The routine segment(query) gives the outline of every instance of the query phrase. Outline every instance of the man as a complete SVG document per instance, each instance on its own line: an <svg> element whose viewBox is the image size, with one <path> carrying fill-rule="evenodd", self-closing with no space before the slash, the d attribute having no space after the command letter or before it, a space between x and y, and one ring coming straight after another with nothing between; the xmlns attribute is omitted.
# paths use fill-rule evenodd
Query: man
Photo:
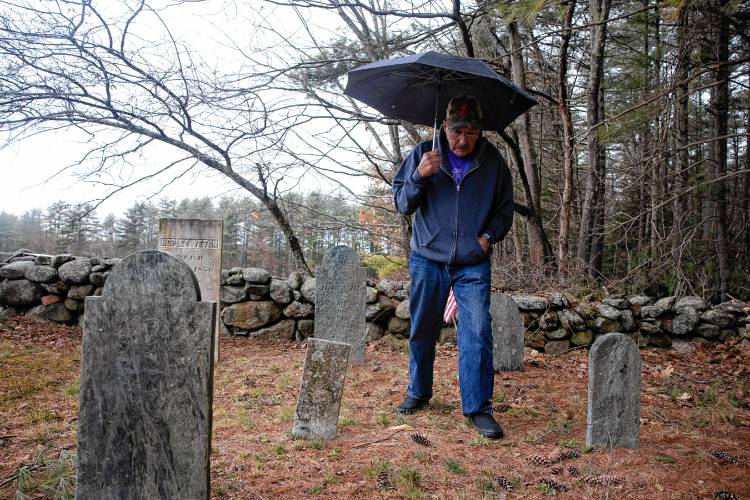
<svg viewBox="0 0 750 500"><path fill-rule="evenodd" d="M425 406L432 396L435 347L442 323L442 314L451 286L458 305L459 380L463 413L482 436L495 439L503 437L503 431L492 415L491 401L494 381L490 306L490 246L503 239L511 226L513 218L513 191L510 171L498 150L481 136L482 113L478 100L469 96L456 96L449 102L437 150L432 150L431 140L420 144L403 162L393 182L395 205L404 216L414 214L409 267L412 281L410 296L411 329L409 343L410 381L404 401L395 409L402 414L411 414Z"/></svg>

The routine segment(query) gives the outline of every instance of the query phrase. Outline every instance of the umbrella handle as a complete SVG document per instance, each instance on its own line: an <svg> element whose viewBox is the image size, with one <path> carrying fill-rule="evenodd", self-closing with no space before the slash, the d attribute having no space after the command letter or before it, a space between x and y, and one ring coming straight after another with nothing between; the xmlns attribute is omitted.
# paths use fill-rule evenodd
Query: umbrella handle
<svg viewBox="0 0 750 500"><path fill-rule="evenodd" d="M438 80L436 96L435 105L433 133L432 150L436 150L438 147L437 139L438 121L438 113L439 97L441 89L442 83L442 73L440 70L438 73Z"/></svg>

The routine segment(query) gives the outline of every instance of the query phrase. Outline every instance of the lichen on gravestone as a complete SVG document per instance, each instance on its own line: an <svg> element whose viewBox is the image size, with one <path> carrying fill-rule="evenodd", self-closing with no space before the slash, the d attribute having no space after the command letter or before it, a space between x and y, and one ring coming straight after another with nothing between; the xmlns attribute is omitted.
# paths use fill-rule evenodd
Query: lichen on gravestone
<svg viewBox="0 0 750 500"><path fill-rule="evenodd" d="M351 348L349 344L310 337L304 365L295 415L292 430L293 436L309 439L317 438L332 439L336 436L336 427L340 410L347 367Z"/></svg>
<svg viewBox="0 0 750 500"><path fill-rule="evenodd" d="M186 264L162 251L143 251L127 257L113 270L106 283L101 297L86 297L86 313L83 324L78 429L76 499L81 500L135 498L175 498L208 499L212 403L214 303L198 301L199 293L197 280Z"/></svg>
<svg viewBox="0 0 750 500"><path fill-rule="evenodd" d="M341 245L332 248L326 252L321 263L316 270L315 287L315 338L347 343L351 345L350 363L362 363L364 359L366 328L366 270L361 266L356 252L348 246ZM303 293L307 282L303 287Z"/></svg>
<svg viewBox="0 0 750 500"><path fill-rule="evenodd" d="M597 338L589 353L588 403L586 443L590 446L602 445L608 447L638 448L640 441L640 408L641 360L637 345L632 339L621 333L610 333Z"/></svg>
<svg viewBox="0 0 750 500"><path fill-rule="evenodd" d="M493 367L495 371L516 371L523 370L524 331L523 320L515 301L506 295L502 294L492 294L491 299L490 312L492 319L493 345Z"/></svg>

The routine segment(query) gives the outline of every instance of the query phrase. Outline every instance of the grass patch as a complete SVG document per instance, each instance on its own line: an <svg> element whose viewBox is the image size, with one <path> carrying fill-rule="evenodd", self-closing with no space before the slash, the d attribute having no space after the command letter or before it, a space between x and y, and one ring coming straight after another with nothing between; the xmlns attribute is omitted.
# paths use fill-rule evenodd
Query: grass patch
<svg viewBox="0 0 750 500"><path fill-rule="evenodd" d="M655 455L655 460L660 463L667 464L671 464L676 463L676 459L674 457L667 455Z"/></svg>
<svg viewBox="0 0 750 500"><path fill-rule="evenodd" d="M288 452L286 448L283 444L279 444L275 446L274 446L272 450L275 455L281 457L281 456L285 456Z"/></svg>
<svg viewBox="0 0 750 500"><path fill-rule="evenodd" d="M307 447L311 449L321 450L325 448L326 444L325 442L326 441L321 438L313 438L307 442Z"/></svg>
<svg viewBox="0 0 750 500"><path fill-rule="evenodd" d="M456 474L463 474L466 472L464 467L457 461L453 459L448 459L446 463L448 470Z"/></svg>
<svg viewBox="0 0 750 500"><path fill-rule="evenodd" d="M28 420L30 424L45 423L52 422L58 420L59 418L54 412L48 409L44 408L38 408L31 411L28 416Z"/></svg>
<svg viewBox="0 0 750 500"><path fill-rule="evenodd" d="M560 446L565 448L578 449L581 447L581 443L576 440L577 439L572 438L572 439L561 440L559 443Z"/></svg>
<svg viewBox="0 0 750 500"><path fill-rule="evenodd" d="M488 438L484 436L479 435L472 439L472 440L469 445L476 446L488 446L492 444L491 440Z"/></svg>
<svg viewBox="0 0 750 500"><path fill-rule="evenodd" d="M282 423L287 422L292 422L296 408L290 406L286 406L278 409L277 416L278 421Z"/></svg>
<svg viewBox="0 0 750 500"><path fill-rule="evenodd" d="M422 474L418 469L405 466L400 469L397 482L399 486L403 488L407 497L410 498L420 498L422 495L421 486Z"/></svg>
<svg viewBox="0 0 750 500"><path fill-rule="evenodd" d="M349 426L357 424L357 420L351 417L346 416L348 417L341 417L339 421L339 425L343 427L345 426Z"/></svg>
<svg viewBox="0 0 750 500"><path fill-rule="evenodd" d="M497 492L497 486L494 480L485 478L480 480L478 486L479 490L485 494L489 494Z"/></svg>
<svg viewBox="0 0 750 500"><path fill-rule="evenodd" d="M64 395L70 397L78 397L80 393L80 384L78 379L75 382L64 387L63 390Z"/></svg>
<svg viewBox="0 0 750 500"><path fill-rule="evenodd" d="M370 479L376 480L381 472L386 472L390 473L393 468L390 462L386 460L378 458L378 459L370 464L365 470L365 476Z"/></svg>
<svg viewBox="0 0 750 500"><path fill-rule="evenodd" d="M0 411L12 409L19 399L31 399L37 394L59 385L66 379L69 379L69 373L77 371L77 364L74 358L64 352L58 352L36 347L26 346L18 346L4 340L0 345L0 363L2 375L0 379Z"/></svg>
<svg viewBox="0 0 750 500"><path fill-rule="evenodd" d="M383 412L379 412L376 418L376 422L380 425L384 427L390 426L392 422L392 418L391 414Z"/></svg>

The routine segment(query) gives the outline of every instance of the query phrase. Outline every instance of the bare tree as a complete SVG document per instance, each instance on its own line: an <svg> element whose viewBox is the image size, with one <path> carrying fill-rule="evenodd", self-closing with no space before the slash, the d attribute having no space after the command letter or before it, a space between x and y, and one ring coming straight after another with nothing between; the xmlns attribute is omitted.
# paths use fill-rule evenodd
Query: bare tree
<svg viewBox="0 0 750 500"><path fill-rule="evenodd" d="M279 203L282 178L295 166L295 161L279 157L273 149L286 127L293 126L298 118L273 113L283 107L283 100L264 98L263 93L278 74L246 74L241 66L215 69L195 49L182 42L169 30L170 14L181 5L156 2L110 2L100 8L90 2L69 0L17 0L0 6L0 126L14 140L42 132L63 132L76 129L88 134L92 147L83 160L88 169L82 179L105 183L115 169L160 143L174 149L174 160L123 184L112 183L112 193L169 171L175 178L201 166L223 174L262 202L284 232L299 271L310 273L297 237ZM154 26L162 26L159 33L153 33Z"/></svg>

